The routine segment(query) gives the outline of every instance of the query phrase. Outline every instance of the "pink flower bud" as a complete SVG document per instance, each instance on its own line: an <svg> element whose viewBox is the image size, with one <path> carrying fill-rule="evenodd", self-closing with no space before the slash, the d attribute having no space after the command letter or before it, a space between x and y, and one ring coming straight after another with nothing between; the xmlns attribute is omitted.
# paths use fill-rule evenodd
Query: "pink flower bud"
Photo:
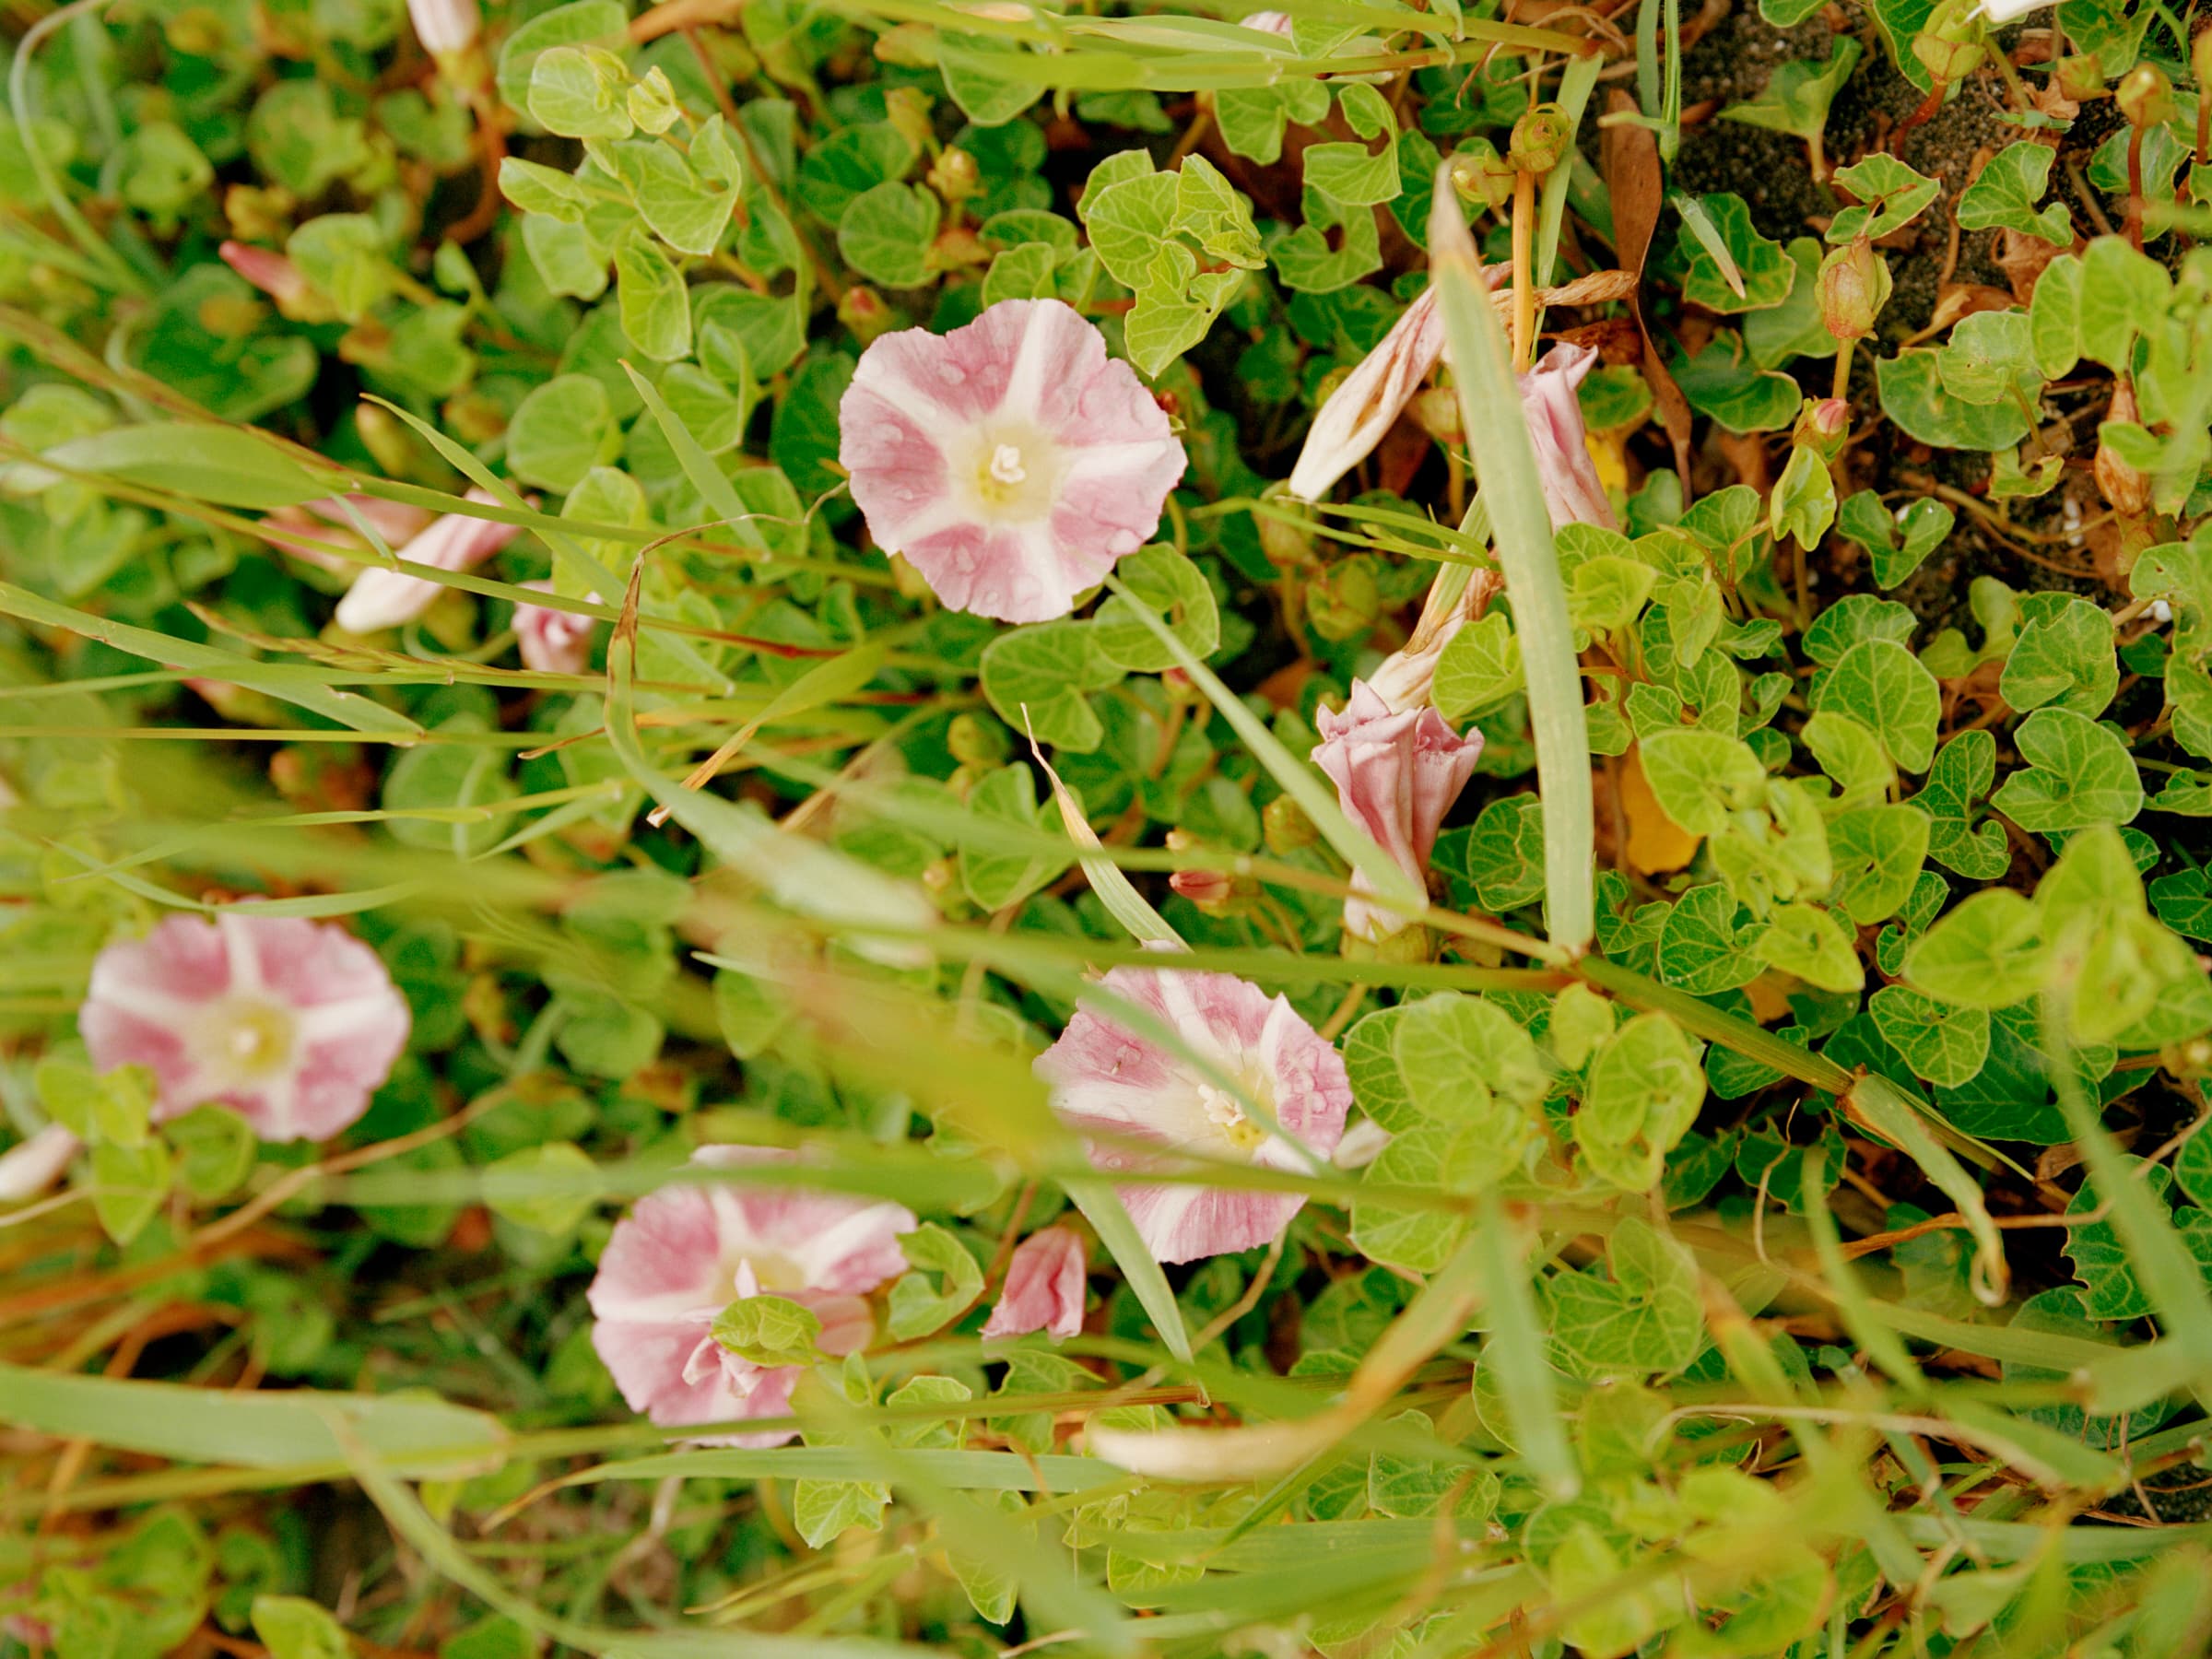
<svg viewBox="0 0 2212 1659"><path fill-rule="evenodd" d="M284 254L228 239L218 248L220 258L249 283L288 309L312 299L312 288L290 260Z"/></svg>
<svg viewBox="0 0 2212 1659"><path fill-rule="evenodd" d="M581 674L589 666L592 636L598 624L593 618L549 607L523 604L516 606L512 624L522 659L528 668L541 673ZM523 583L532 590L551 593L554 585L547 580ZM589 596L594 603L599 602L596 594Z"/></svg>
<svg viewBox="0 0 2212 1659"><path fill-rule="evenodd" d="M1086 1252L1082 1238L1068 1229L1053 1226L1031 1235L1016 1249L1009 1262L1002 1297L980 1334L984 1338L1015 1336L1041 1330L1060 1340L1080 1334L1085 1309L1087 1269Z"/></svg>
<svg viewBox="0 0 2212 1659"><path fill-rule="evenodd" d="M1524 410L1536 458L1539 478L1555 530L1570 523L1587 523L1609 529L1617 527L1614 512L1601 484L1587 446L1586 429L1577 394L1579 386L1597 362L1597 351L1588 347L1559 345L1550 350L1518 380Z"/></svg>
<svg viewBox="0 0 2212 1659"><path fill-rule="evenodd" d="M1340 805L1417 883L1425 882L1429 863L1442 820L1471 777L1484 746L1480 732L1458 736L1431 706L1395 712L1365 680L1355 680L1344 712L1320 711L1316 724L1324 739L1311 756L1337 785ZM1355 898L1346 900L1346 928L1355 935L1376 940L1403 930L1410 920Z"/></svg>

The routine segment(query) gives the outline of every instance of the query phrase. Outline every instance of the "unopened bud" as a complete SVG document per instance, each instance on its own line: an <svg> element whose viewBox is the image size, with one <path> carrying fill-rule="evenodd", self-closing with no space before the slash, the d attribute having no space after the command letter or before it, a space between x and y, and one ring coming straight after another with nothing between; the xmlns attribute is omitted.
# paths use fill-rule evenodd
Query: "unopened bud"
<svg viewBox="0 0 2212 1659"><path fill-rule="evenodd" d="M1450 445L1462 443L1464 437L1463 416L1456 390L1430 386L1416 394L1408 404L1406 413L1419 428L1438 442Z"/></svg>
<svg viewBox="0 0 2212 1659"><path fill-rule="evenodd" d="M931 98L918 87L907 86L890 88L885 95L886 121L917 151L925 150L936 136L931 119Z"/></svg>
<svg viewBox="0 0 2212 1659"><path fill-rule="evenodd" d="M423 459L412 430L382 406L364 400L356 406L356 427L362 442L386 477L403 478L414 476Z"/></svg>
<svg viewBox="0 0 2212 1659"><path fill-rule="evenodd" d="M838 302L837 311L840 321L865 346L890 328L897 319L877 292L865 285L856 284L846 290Z"/></svg>
<svg viewBox="0 0 2212 1659"><path fill-rule="evenodd" d="M1850 418L1849 406L1844 399L1831 398L1818 400L1807 399L1792 433L1793 446L1811 449L1825 461L1832 461L1841 448L1849 429Z"/></svg>
<svg viewBox="0 0 2212 1659"><path fill-rule="evenodd" d="M1449 165L1453 187L1464 201L1471 205L1478 202L1494 208L1502 206L1512 197L1516 172L1512 163L1499 155L1494 146L1487 139L1477 138L1470 140L1452 156Z"/></svg>
<svg viewBox="0 0 2212 1659"><path fill-rule="evenodd" d="M1310 625L1324 639L1340 641L1357 638L1372 629L1381 613L1380 588L1369 560L1357 557L1328 567L1308 584L1305 598Z"/></svg>
<svg viewBox="0 0 2212 1659"><path fill-rule="evenodd" d="M2100 61L2095 54L2082 53L2061 58L2053 66L2053 78L2062 96L2077 103L2087 101L2102 93L2107 84Z"/></svg>
<svg viewBox="0 0 2212 1659"><path fill-rule="evenodd" d="M997 764L1005 759L1008 752L1006 728L997 722L971 712L962 712L948 722L946 746L956 760L964 765L989 766Z"/></svg>
<svg viewBox="0 0 2212 1659"><path fill-rule="evenodd" d="M1541 175L1549 173L1566 156L1573 139L1573 124L1557 104L1547 103L1531 106L1515 124L1512 135L1510 159L1516 169Z"/></svg>
<svg viewBox="0 0 2212 1659"><path fill-rule="evenodd" d="M2094 458L2093 476L2106 501L2121 518L2143 518L2153 511L2155 490L2151 480L2123 458L2105 433L2112 425L2131 425L2137 420L2139 410L2130 382L2124 379L2116 381Z"/></svg>
<svg viewBox="0 0 2212 1659"><path fill-rule="evenodd" d="M1263 839L1269 852L1277 856L1286 856L1313 843L1317 837L1316 828L1292 797L1284 794L1269 801L1262 811Z"/></svg>
<svg viewBox="0 0 2212 1659"><path fill-rule="evenodd" d="M407 0L408 14L418 41L432 55L441 58L461 53L475 43L481 29L481 15L476 0Z"/></svg>
<svg viewBox="0 0 2212 1659"><path fill-rule="evenodd" d="M1949 87L1971 75L1989 53L1989 30L1982 18L1979 0L1944 0L1913 37L1913 55L1939 87Z"/></svg>
<svg viewBox="0 0 2212 1659"><path fill-rule="evenodd" d="M1226 907L1236 897L1234 879L1225 872L1211 870L1178 870L1171 876L1170 885L1172 890L1205 911L1217 912Z"/></svg>
<svg viewBox="0 0 2212 1659"><path fill-rule="evenodd" d="M927 183L949 204L958 204L974 195L980 185L980 171L974 156L957 146L946 147L928 171Z"/></svg>
<svg viewBox="0 0 2212 1659"><path fill-rule="evenodd" d="M1270 515L1254 514L1263 554L1278 569L1300 569L1314 563L1316 558L1313 540L1302 525Z"/></svg>
<svg viewBox="0 0 2212 1659"><path fill-rule="evenodd" d="M1838 341L1862 339L1873 335L1876 320L1890 296L1891 279L1886 262L1865 238L1861 237L1827 253L1818 272L1816 290L1824 328Z"/></svg>
<svg viewBox="0 0 2212 1659"><path fill-rule="evenodd" d="M2134 127L2144 128L2162 124L2173 118L2176 107L2170 78L2156 64L2140 63L2123 77L2114 90L2114 100L2125 118Z"/></svg>

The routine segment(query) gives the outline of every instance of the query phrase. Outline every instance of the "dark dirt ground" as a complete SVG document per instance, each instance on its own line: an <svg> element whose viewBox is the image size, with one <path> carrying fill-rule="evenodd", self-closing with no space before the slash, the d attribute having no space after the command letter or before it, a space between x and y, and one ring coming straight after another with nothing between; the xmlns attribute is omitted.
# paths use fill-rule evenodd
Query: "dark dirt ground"
<svg viewBox="0 0 2212 1659"><path fill-rule="evenodd" d="M1833 4L1796 29L1781 29L1762 20L1752 0L1726 0L1725 9L1684 57L1683 109L1704 117L1685 130L1671 184L1691 194L1730 191L1745 198L1759 232L1782 241L1818 231L1843 199L1815 178L1806 147L1794 137L1717 118L1720 108L1758 97L1780 64L1827 59L1840 32L1860 38L1863 56L1835 99L1825 135L1830 167L1845 166L1885 146L1944 187L1936 203L1898 238L1883 241L1894 288L1880 322L1880 339L1862 344L1851 384L1862 428L1847 462L1850 488L1874 488L1902 500L1925 490L1930 480L1979 497L1985 488L1988 463L1978 456L1931 451L1885 425L1866 431L1866 414L1877 406L1872 361L1928 328L1946 282L2007 289L1995 231L1959 232L1953 255L1955 203L1988 155L2030 134L2008 120L2005 83L1988 67L1970 78L1934 117L1896 136L1924 96L1898 69L1872 19L1855 5ZM2092 569L2092 548L2061 535L2070 498L2081 519L2096 519L2105 509L2088 471L2107 389L2099 384L2053 401L2077 418L2065 480L2047 497L2012 502L2004 516L2030 535L2052 535L2030 559L1962 510L1951 535L1892 596L1912 607L1929 630L1970 626L1967 598L1973 578L1989 574L2021 591L2059 588L2111 596ZM2095 218L2068 181L2068 162L2081 168L2120 119L2107 98L2086 104L2061 145L2051 199L2065 199L2079 230L2095 233ZM1871 578L1848 554L1818 571L1823 599L1872 587ZM1825 370L1804 359L1795 367L1809 394L1827 390ZM2030 65L2020 72L2031 90L2043 85L2044 70ZM2099 199L2095 206L2116 223L2124 205ZM2030 30L2016 28L1999 38L2016 49ZM1671 211L1659 237L1674 235Z"/></svg>

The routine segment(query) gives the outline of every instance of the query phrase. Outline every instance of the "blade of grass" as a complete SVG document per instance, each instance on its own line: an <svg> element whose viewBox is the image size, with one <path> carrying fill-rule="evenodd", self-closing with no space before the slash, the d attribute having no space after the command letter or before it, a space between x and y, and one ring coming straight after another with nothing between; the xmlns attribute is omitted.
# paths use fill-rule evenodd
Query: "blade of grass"
<svg viewBox="0 0 2212 1659"><path fill-rule="evenodd" d="M1582 685L1550 524L1507 343L1480 276L1479 261L1446 165L1438 171L1430 224L1431 263L1463 417L1520 641L1537 762L1550 939L1556 948L1579 956L1594 934L1594 831L1589 748Z"/></svg>

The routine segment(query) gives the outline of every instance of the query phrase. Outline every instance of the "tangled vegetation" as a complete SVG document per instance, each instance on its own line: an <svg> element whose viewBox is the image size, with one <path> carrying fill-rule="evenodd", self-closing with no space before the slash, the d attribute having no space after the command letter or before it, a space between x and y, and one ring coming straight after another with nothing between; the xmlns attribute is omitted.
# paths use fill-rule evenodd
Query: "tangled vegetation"
<svg viewBox="0 0 2212 1659"><path fill-rule="evenodd" d="M2212 1652L2206 1412L2212 1396L2212 33L2158 0L1288 1L1269 13L1003 0L37 0L18 8L0 166L0 1659L501 1659L924 1653L1857 1659Z"/></svg>

